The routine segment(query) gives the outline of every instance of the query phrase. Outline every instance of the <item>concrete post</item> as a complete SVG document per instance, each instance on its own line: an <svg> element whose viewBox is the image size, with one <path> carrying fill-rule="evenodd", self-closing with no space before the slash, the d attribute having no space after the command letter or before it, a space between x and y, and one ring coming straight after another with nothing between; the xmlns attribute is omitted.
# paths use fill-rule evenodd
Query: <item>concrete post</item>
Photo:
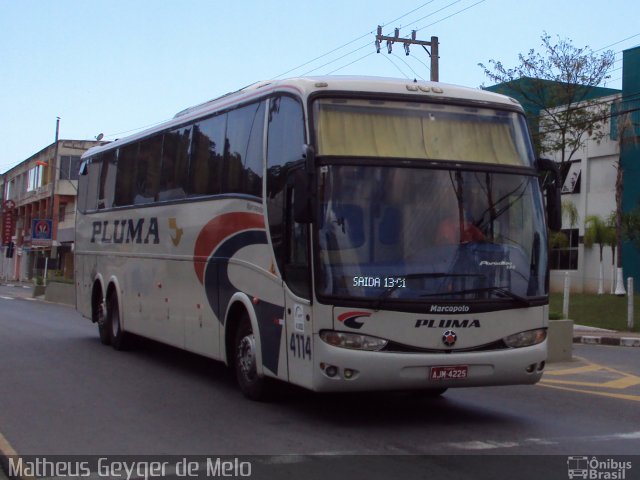
<svg viewBox="0 0 640 480"><path fill-rule="evenodd" d="M563 318L568 319L569 317L569 310L570 288L570 281L569 272L565 272L564 284L563 301Z"/></svg>

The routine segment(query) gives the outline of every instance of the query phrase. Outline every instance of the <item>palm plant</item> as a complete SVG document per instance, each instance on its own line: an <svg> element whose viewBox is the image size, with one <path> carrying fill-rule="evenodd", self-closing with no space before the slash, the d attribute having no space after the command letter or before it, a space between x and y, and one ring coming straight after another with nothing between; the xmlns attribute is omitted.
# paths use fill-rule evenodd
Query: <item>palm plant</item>
<svg viewBox="0 0 640 480"><path fill-rule="evenodd" d="M585 230L584 241L585 247L590 248L595 244L599 244L599 263L598 292L599 296L604 293L603 282L603 251L605 246L615 242L615 233L606 221L597 215L588 215L585 220Z"/></svg>

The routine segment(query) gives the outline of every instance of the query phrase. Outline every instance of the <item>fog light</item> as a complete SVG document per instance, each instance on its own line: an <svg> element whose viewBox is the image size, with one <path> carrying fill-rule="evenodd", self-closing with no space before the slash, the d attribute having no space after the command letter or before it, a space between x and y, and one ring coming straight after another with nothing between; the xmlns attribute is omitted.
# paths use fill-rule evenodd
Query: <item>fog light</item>
<svg viewBox="0 0 640 480"><path fill-rule="evenodd" d="M526 369L527 373L532 373L536 368L536 364L530 364Z"/></svg>
<svg viewBox="0 0 640 480"><path fill-rule="evenodd" d="M325 373L328 377L332 378L336 376L338 372L338 368L334 366L330 365L325 368Z"/></svg>
<svg viewBox="0 0 640 480"><path fill-rule="evenodd" d="M348 380L349 379L351 379L354 375L355 374L354 370L350 369L345 369L343 373L344 378Z"/></svg>

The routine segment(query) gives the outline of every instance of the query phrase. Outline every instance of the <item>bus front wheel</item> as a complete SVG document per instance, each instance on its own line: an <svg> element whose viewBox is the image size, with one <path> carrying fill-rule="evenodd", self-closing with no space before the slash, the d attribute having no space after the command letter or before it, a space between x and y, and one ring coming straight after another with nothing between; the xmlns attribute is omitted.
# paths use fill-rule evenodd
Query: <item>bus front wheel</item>
<svg viewBox="0 0 640 480"><path fill-rule="evenodd" d="M234 366L237 382L242 393L247 397L254 400L265 400L268 395L268 388L267 379L258 375L257 370L257 361L255 336L252 330L250 321L246 312L240 320L236 332L235 339Z"/></svg>

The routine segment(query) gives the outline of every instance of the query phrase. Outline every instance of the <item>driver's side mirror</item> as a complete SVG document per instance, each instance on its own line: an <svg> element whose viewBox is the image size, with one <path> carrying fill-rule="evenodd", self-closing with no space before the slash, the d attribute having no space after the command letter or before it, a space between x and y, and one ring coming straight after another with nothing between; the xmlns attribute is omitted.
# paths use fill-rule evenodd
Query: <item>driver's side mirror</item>
<svg viewBox="0 0 640 480"><path fill-rule="evenodd" d="M538 170L542 173L546 173L547 177L543 185L546 195L547 205L546 203L548 225L551 231L559 231L562 227L561 196L561 179L559 169L557 163L548 159L538 159L536 162Z"/></svg>

